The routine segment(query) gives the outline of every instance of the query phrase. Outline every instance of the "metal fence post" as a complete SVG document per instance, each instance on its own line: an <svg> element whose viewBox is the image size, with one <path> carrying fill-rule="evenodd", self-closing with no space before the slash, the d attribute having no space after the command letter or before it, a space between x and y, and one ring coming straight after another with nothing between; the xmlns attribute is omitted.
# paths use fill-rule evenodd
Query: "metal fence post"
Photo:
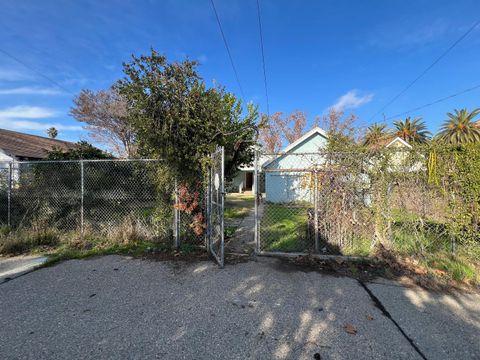
<svg viewBox="0 0 480 360"><path fill-rule="evenodd" d="M7 203L7 224L10 228L11 224L11 207L12 187L12 162L9 162L9 166L8 183Z"/></svg>
<svg viewBox="0 0 480 360"><path fill-rule="evenodd" d="M174 204L174 227L173 225L174 233L174 246L177 250L178 249L180 245L179 232L179 221L178 198L178 186L177 181L175 178L174 187L174 197L175 195Z"/></svg>
<svg viewBox="0 0 480 360"><path fill-rule="evenodd" d="M318 213L319 209L318 202L319 202L318 195L318 172L316 169L314 172L314 225L315 247L315 252L319 253L319 234Z"/></svg>
<svg viewBox="0 0 480 360"><path fill-rule="evenodd" d="M81 188L80 217L80 225L81 235L83 238L84 232L84 165L83 160L80 160L80 184Z"/></svg>

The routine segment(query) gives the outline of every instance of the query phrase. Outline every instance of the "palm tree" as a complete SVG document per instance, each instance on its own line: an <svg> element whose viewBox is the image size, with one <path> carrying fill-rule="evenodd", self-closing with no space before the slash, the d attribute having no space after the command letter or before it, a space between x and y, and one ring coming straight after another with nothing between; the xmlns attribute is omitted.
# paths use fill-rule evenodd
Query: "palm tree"
<svg viewBox="0 0 480 360"><path fill-rule="evenodd" d="M51 128L47 129L47 133L50 138L55 139L57 137L58 133L57 129L54 127L49 127Z"/></svg>
<svg viewBox="0 0 480 360"><path fill-rule="evenodd" d="M449 119L445 120L440 129L440 131L437 135L438 140L444 143L457 145L462 144L478 142L480 141L480 128L479 123L474 121L475 117L480 114L480 107L470 112L465 108L460 110L455 109L454 114L450 113L446 113Z"/></svg>
<svg viewBox="0 0 480 360"><path fill-rule="evenodd" d="M395 130L396 128L395 135L410 143L423 143L427 142L431 134L427 129L425 122L420 118L416 118L412 119L408 117L404 120L399 120L394 122Z"/></svg>
<svg viewBox="0 0 480 360"><path fill-rule="evenodd" d="M375 123L368 127L368 128L364 138L363 145L370 147L376 147L384 145L385 140L391 137L391 132L387 129L387 125L383 124Z"/></svg>

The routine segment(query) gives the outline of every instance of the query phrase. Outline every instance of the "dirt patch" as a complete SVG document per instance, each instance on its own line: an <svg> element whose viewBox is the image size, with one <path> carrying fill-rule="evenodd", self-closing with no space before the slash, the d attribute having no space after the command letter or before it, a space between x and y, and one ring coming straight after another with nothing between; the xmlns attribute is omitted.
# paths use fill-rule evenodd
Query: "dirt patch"
<svg viewBox="0 0 480 360"><path fill-rule="evenodd" d="M188 252L175 250L167 251L160 249L153 249L152 251L141 256L141 258L149 260L158 261L178 261L190 263L201 261L205 261L210 260L210 256L207 254L206 250L199 248Z"/></svg>
<svg viewBox="0 0 480 360"><path fill-rule="evenodd" d="M379 253L375 259L370 259L350 261L345 257L322 259L312 256L301 256L289 258L280 258L272 264L277 270L284 272L302 271L307 272L317 272L334 276L343 276L350 277L365 282L371 282L381 278L398 281L401 285L408 287L420 286L425 289L433 291L447 293L453 291L480 293L480 287L458 282L450 279L446 279L435 276L425 271L421 271L407 259L405 260L399 259L388 252L384 251Z"/></svg>
<svg viewBox="0 0 480 360"><path fill-rule="evenodd" d="M150 260L155 261L168 261L173 262L192 263L204 261L215 261L213 257L203 248L199 248L192 251L186 252L173 250L171 251L157 250L155 249L148 253L141 256L142 259ZM247 255L231 253L225 253L225 265L234 265L240 263L244 263L252 260L252 257Z"/></svg>

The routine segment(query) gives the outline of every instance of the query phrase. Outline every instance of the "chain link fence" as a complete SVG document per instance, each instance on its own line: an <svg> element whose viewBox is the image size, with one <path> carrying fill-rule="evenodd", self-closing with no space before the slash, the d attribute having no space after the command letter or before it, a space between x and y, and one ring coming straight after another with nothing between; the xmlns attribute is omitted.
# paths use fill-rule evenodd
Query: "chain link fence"
<svg viewBox="0 0 480 360"><path fill-rule="evenodd" d="M387 149L374 152L356 153L319 151L310 153L257 154L256 184L260 201L257 210L256 236L258 253L310 253L356 255L367 256L380 244L397 252L409 255L422 255L434 252L455 253L461 248L464 253L469 252L480 262L479 251L480 238L476 229L480 221L474 216L463 222L458 214L468 214L476 199L469 202L456 191L462 185L447 173L432 180L431 154L424 152L413 152L402 149Z"/></svg>
<svg viewBox="0 0 480 360"><path fill-rule="evenodd" d="M128 232L129 236L145 239L172 242L177 246L183 243L198 245L205 245L206 223L206 200L205 181L201 177L197 182L194 190L182 188L182 184L170 179L159 182L157 178L168 176L163 161L159 160L141 159L137 160L93 160L71 161L25 161L0 163L0 224L9 228L39 232L47 230L121 238ZM192 194L195 209L191 211L181 206L182 191Z"/></svg>

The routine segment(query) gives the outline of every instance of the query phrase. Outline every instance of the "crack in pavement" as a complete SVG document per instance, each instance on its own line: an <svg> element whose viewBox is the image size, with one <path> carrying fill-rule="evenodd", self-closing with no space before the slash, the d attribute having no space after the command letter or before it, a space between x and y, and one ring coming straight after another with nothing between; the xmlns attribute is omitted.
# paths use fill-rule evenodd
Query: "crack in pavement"
<svg viewBox="0 0 480 360"><path fill-rule="evenodd" d="M367 293L370 297L374 304L382 313L385 316L395 325L400 332L422 359L427 360L427 358L420 349L415 343L411 337L409 337L399 324L395 320L388 311L379 299L373 293L362 280L357 280L360 285Z"/></svg>

